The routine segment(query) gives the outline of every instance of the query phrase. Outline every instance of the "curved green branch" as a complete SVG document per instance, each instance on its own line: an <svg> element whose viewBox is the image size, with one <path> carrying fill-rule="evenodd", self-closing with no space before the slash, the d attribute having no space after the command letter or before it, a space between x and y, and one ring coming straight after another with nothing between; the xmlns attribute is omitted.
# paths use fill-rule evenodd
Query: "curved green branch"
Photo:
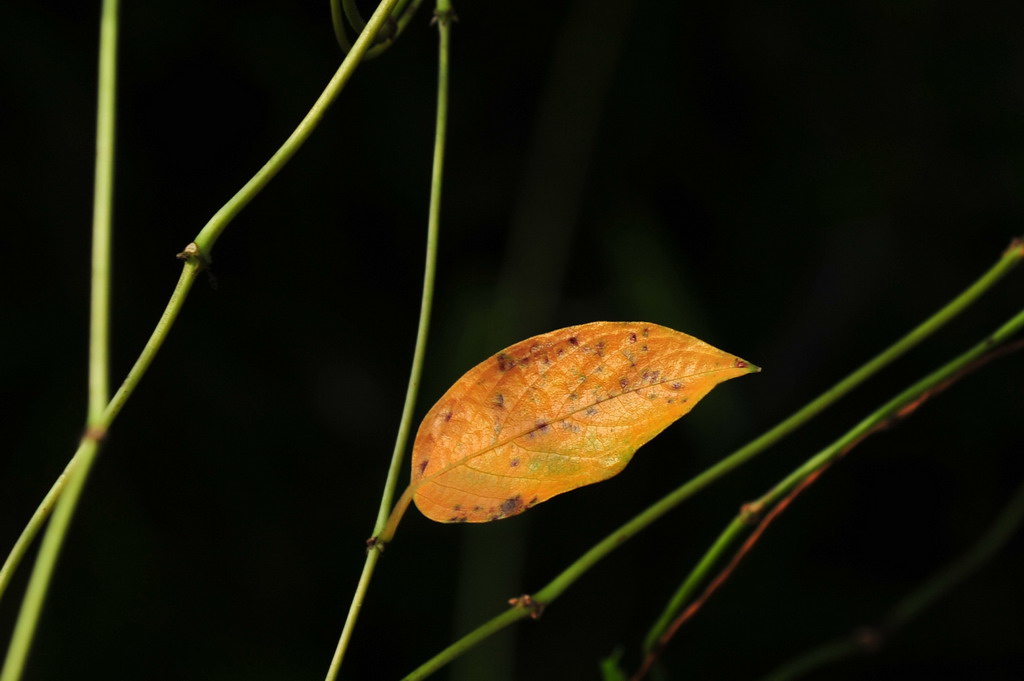
<svg viewBox="0 0 1024 681"><path fill-rule="evenodd" d="M684 501L788 435L943 326L981 296L1024 258L1024 240L1015 239L997 263L957 297L897 342L779 424L670 493L613 532L585 553L543 588L532 595L533 601L543 606L549 605L594 565L628 540ZM513 607L494 618L439 653L405 677L404 681L423 679L447 664L481 640L480 630L493 633L510 624L531 614L530 609ZM993 338L999 337L1004 332L1002 328Z"/></svg>
<svg viewBox="0 0 1024 681"><path fill-rule="evenodd" d="M296 128L281 146L250 180L211 218L196 237L195 242L201 253L210 258L214 244L227 226L250 201L257 195L297 152L313 132L352 75L399 0L382 0L353 45L340 66L312 107Z"/></svg>
<svg viewBox="0 0 1024 681"><path fill-rule="evenodd" d="M446 12L451 12L446 0L438 0L440 40L439 45L438 88L433 161L425 263L420 314L413 360L400 423L373 532L373 540L351 603L341 635L326 676L326 681L333 681L337 676L350 641L377 563L387 540L376 541L382 534L388 522L410 432L413 424L412 420L423 368L431 313L436 267L448 109L450 25L446 14L441 14L443 5Z"/></svg>
<svg viewBox="0 0 1024 681"><path fill-rule="evenodd" d="M690 602L698 586L706 580L743 533L744 528L749 527L748 516L774 506L812 476L820 472L877 430L909 413L926 398L955 379L1024 326L1024 312L1021 312L990 336L953 360L922 379L883 405L830 445L806 461L796 470L758 499L745 505L685 579L645 638L644 652L649 655L655 650L663 636L684 606ZM899 617L900 621L910 617Z"/></svg>
<svg viewBox="0 0 1024 681"><path fill-rule="evenodd" d="M106 328L108 314L110 206L112 199L114 77L116 70L117 0L105 0L101 26L97 172L96 183L97 204L94 210L93 322L90 337L90 395L87 431L78 450L44 498L22 532L0 570L0 598L17 567L53 509L53 515L31 575L2 672L0 681L17 681L24 666L55 564L78 498L106 432L148 368L173 325L199 270L208 263L215 242L229 223L282 168L308 138L353 73L394 6L402 0L383 0L310 112L267 163L210 220L180 256L186 261L183 271L159 321L138 359L115 395L107 403Z"/></svg>
<svg viewBox="0 0 1024 681"><path fill-rule="evenodd" d="M405 30L421 4L423 0L399 0L391 12L390 26L386 28L376 43L366 51L363 60L374 59L390 47ZM339 46L344 54L352 50L352 44L348 37L346 26L346 20L358 34L365 24L353 0L331 0L330 4L333 29Z"/></svg>

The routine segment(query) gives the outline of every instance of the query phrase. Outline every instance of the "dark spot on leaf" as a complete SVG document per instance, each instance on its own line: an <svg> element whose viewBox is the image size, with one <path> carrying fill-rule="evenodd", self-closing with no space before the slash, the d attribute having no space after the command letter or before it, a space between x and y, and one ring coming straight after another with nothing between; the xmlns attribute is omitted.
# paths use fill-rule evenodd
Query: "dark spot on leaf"
<svg viewBox="0 0 1024 681"><path fill-rule="evenodd" d="M424 472L429 462L429 459L424 459L418 466L419 472L421 476Z"/></svg>
<svg viewBox="0 0 1024 681"><path fill-rule="evenodd" d="M605 345L605 341L599 341L595 347L596 353L599 357L603 356Z"/></svg>
<svg viewBox="0 0 1024 681"><path fill-rule="evenodd" d="M655 393L650 393L647 395L648 399L654 400L659 396Z"/></svg>
<svg viewBox="0 0 1024 681"><path fill-rule="evenodd" d="M637 342L637 337L635 333L630 333L629 338L629 343L633 343Z"/></svg>
<svg viewBox="0 0 1024 681"><path fill-rule="evenodd" d="M649 328L643 328L642 331L642 335L645 339L649 337Z"/></svg>
<svg viewBox="0 0 1024 681"><path fill-rule="evenodd" d="M444 413L443 417L445 422L449 422L453 416L453 412L449 410Z"/></svg>
<svg viewBox="0 0 1024 681"><path fill-rule="evenodd" d="M573 400L573 401L578 399L578 395L576 392L572 392L568 397L569 400Z"/></svg>
<svg viewBox="0 0 1024 681"><path fill-rule="evenodd" d="M453 506L453 510L455 511L459 511L461 510L461 506L460 504L456 504Z"/></svg>
<svg viewBox="0 0 1024 681"><path fill-rule="evenodd" d="M477 505L473 507L473 511L476 512L482 511L483 509L481 506Z"/></svg>
<svg viewBox="0 0 1024 681"><path fill-rule="evenodd" d="M516 366L517 362L515 359L501 352L496 358L498 365L500 371L507 371Z"/></svg>
<svg viewBox="0 0 1024 681"><path fill-rule="evenodd" d="M573 336L568 339L569 344L573 346L578 346L579 342L577 337Z"/></svg>
<svg viewBox="0 0 1024 681"><path fill-rule="evenodd" d="M519 466L520 462L521 461L517 458L513 458L510 462L510 467L514 468Z"/></svg>
<svg viewBox="0 0 1024 681"><path fill-rule="evenodd" d="M520 495L515 496L505 500L500 507L502 514L507 515L513 515L519 513L523 510L523 503Z"/></svg>
<svg viewBox="0 0 1024 681"><path fill-rule="evenodd" d="M595 368L594 373L602 373L604 370L604 365L600 365Z"/></svg>
<svg viewBox="0 0 1024 681"><path fill-rule="evenodd" d="M520 362L518 363L525 365L529 363L529 357L524 357L517 361Z"/></svg>
<svg viewBox="0 0 1024 681"><path fill-rule="evenodd" d="M593 416L597 414L599 410L595 407L591 406L584 412L588 416Z"/></svg>
<svg viewBox="0 0 1024 681"><path fill-rule="evenodd" d="M619 383L620 387L624 389L629 385L629 382L627 378L623 377L624 378L620 378Z"/></svg>
<svg viewBox="0 0 1024 681"><path fill-rule="evenodd" d="M674 404L676 400L675 398L668 398L667 401L668 404Z"/></svg>
<svg viewBox="0 0 1024 681"><path fill-rule="evenodd" d="M499 393L495 395L493 402L494 406L498 408L503 408L504 402L503 394Z"/></svg>
<svg viewBox="0 0 1024 681"><path fill-rule="evenodd" d="M735 367L738 368L746 368L749 366L748 363L740 359L736 359L735 363Z"/></svg>
<svg viewBox="0 0 1024 681"><path fill-rule="evenodd" d="M539 500L539 496L535 496L527 503L527 507L531 507L536 504Z"/></svg>
<svg viewBox="0 0 1024 681"><path fill-rule="evenodd" d="M551 362L549 356L545 354L542 359L542 363L546 366L550 364Z"/></svg>
<svg viewBox="0 0 1024 681"><path fill-rule="evenodd" d="M543 432L547 431L548 427L548 423L544 421L538 421L537 424L537 429L542 432Z"/></svg>
<svg viewBox="0 0 1024 681"><path fill-rule="evenodd" d="M678 390L682 388L682 383L677 381L671 383L670 386L673 390Z"/></svg>
<svg viewBox="0 0 1024 681"><path fill-rule="evenodd" d="M564 355L564 349L560 348L559 348L556 353L558 357L560 357Z"/></svg>
<svg viewBox="0 0 1024 681"><path fill-rule="evenodd" d="M648 351L648 346L645 344L641 346L641 351L646 352Z"/></svg>

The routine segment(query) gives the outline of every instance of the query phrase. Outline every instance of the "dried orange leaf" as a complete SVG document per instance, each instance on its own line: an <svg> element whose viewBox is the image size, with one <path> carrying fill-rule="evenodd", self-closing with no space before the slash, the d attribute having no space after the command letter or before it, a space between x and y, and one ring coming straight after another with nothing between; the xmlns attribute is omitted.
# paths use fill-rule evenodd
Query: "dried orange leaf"
<svg viewBox="0 0 1024 681"><path fill-rule="evenodd" d="M441 522L484 522L515 515L558 494L607 479L625 468L636 450L686 413L719 382L760 370L744 360L721 351L693 337L662 326L639 322L597 322L561 329L527 339L508 348L469 371L445 393L424 418L413 446L411 492L417 508L430 519Z"/></svg>

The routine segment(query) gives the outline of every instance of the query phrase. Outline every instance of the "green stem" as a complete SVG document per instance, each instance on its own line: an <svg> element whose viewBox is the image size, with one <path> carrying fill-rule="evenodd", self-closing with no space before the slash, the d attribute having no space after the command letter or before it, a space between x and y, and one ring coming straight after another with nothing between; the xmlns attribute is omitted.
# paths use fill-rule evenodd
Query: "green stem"
<svg viewBox="0 0 1024 681"><path fill-rule="evenodd" d="M390 10L399 0L383 0L371 19L368 26L310 111L278 151L242 189L210 219L191 246L195 251L185 250L186 264L178 283L150 339L118 391L95 422L90 419L90 428L98 428L102 431L109 427L149 366L174 321L199 269L208 261L213 244L233 217L256 195L294 154L322 118L326 109L336 98L359 62L359 58L373 37L370 31L377 31L383 22L386 10ZM61 495L69 475L78 465L80 457L79 451L71 460L38 507L22 532L0 570L0 600L15 570L52 510L56 499ZM100 394L94 383L90 383L90 412L92 408L92 392ZM106 95L100 93L101 102Z"/></svg>
<svg viewBox="0 0 1024 681"><path fill-rule="evenodd" d="M348 38L345 26L345 16L341 4L341 0L331 0L330 4L332 20L332 25L335 33L336 39L343 53L347 54L351 49L352 45Z"/></svg>
<svg viewBox="0 0 1024 681"><path fill-rule="evenodd" d="M644 651L647 655L653 650L662 634L670 625L683 606L691 601L691 597L728 548L750 527L745 521L746 515L741 513L732 520L686 578L674 595L645 638Z"/></svg>
<svg viewBox="0 0 1024 681"><path fill-rule="evenodd" d="M4 567L5 579L9 579L35 534L41 527L48 511L58 497L52 518L46 530L23 600L2 672L0 681L17 681L20 677L39 618L49 582L80 493L105 433L149 366L166 337L185 300L199 268L195 261L186 264L164 312L139 358L122 385L97 422L90 426L79 448L22 533Z"/></svg>
<svg viewBox="0 0 1024 681"><path fill-rule="evenodd" d="M897 417L900 411L952 378L1018 331L1024 324L1024 310L994 333L964 353L911 386L879 408L838 439L809 459L759 499L746 505L744 509L767 509L777 503L811 475L829 465L882 425ZM749 512L743 509L733 520L720 537L686 578L645 639L645 652L650 653L684 605L688 602L696 586L705 580L741 533Z"/></svg>
<svg viewBox="0 0 1024 681"><path fill-rule="evenodd" d="M342 7L345 15L349 23L358 34L365 26L365 22L358 10L355 0L341 0Z"/></svg>
<svg viewBox="0 0 1024 681"><path fill-rule="evenodd" d="M87 422L90 426L98 422L109 400L109 329L111 274L112 207L114 179L116 78L118 26L117 22L118 0L106 0L103 5L98 70L96 147L92 236L91 315L90 319L88 399Z"/></svg>
<svg viewBox="0 0 1024 681"><path fill-rule="evenodd" d="M0 676L0 681L18 681L21 676L34 635L51 576L89 468L94 460L99 447L99 441L91 438L85 440L76 455L79 469L75 474L68 477L66 486L58 502L44 537L23 601Z"/></svg>
<svg viewBox="0 0 1024 681"><path fill-rule="evenodd" d="M81 464L82 450L90 439L100 441L104 433L110 426L139 383L161 347L185 301L201 265L194 259L190 259L183 268L181 275L164 311L146 344L132 368L96 423L90 425L86 437L60 476L43 499L19 537L0 571L0 600L14 572L66 486L73 473Z"/></svg>
<svg viewBox="0 0 1024 681"><path fill-rule="evenodd" d="M997 263L952 301L897 342L782 422L670 493L613 532L589 550L533 596L534 601L543 605L550 604L595 564L676 506L766 449L802 425L940 328L967 307L1005 275L1024 257L1024 240L1015 239ZM460 640L423 664L404 679L420 679L442 667L467 649ZM496 632L492 625L500 619L504 627L531 614L524 608L513 608L481 626ZM475 631L466 636L477 636Z"/></svg>
<svg viewBox="0 0 1024 681"><path fill-rule="evenodd" d="M507 610L478 627L443 650L434 657L404 677L402 681L418 681L427 677L445 665L463 654L490 636L519 620L529 617L533 612L527 607L515 607Z"/></svg>
<svg viewBox="0 0 1024 681"><path fill-rule="evenodd" d="M118 30L118 0L104 0L101 14L98 65L96 152L94 171L94 191L88 385L88 400L85 437L76 455L47 495L28 525L34 528L16 542L12 555L17 555L9 569L6 561L0 577L0 595L9 580L14 567L27 549L32 537L42 525L56 498L61 497L47 532L22 603L0 677L4 681L16 681L20 678L29 652L53 570L84 482L106 430L102 416L109 399L109 332L112 212L115 133L116 75Z"/></svg>
<svg viewBox="0 0 1024 681"><path fill-rule="evenodd" d="M874 649L886 641L893 632L908 623L926 608L969 577L997 554L1024 523L1024 484L1023 482L989 528L970 549L945 568L936 574L894 607L883 619L879 627L859 630L856 634L823 645L797 657L766 677L763 681L790 681L818 668L848 656Z"/></svg>
<svg viewBox="0 0 1024 681"><path fill-rule="evenodd" d="M28 550L35 537L44 524L65 487L67 480L78 464L80 453L76 452L37 508L21 533L0 570L0 599L1 601L15 571Z"/></svg>
<svg viewBox="0 0 1024 681"><path fill-rule="evenodd" d="M392 10L391 15L395 20L395 26L393 34L384 42L379 42L368 49L362 59L367 60L373 59L382 53L401 36L417 11L423 0L403 0L399 0ZM339 46L343 53L347 53L352 49L352 45L348 37L346 27L346 18L350 19L348 6L343 7L343 3L348 0L331 0L330 4L333 29ZM356 14L359 18L358 26L360 27L364 24L356 9ZM357 23L350 20L349 23L356 27ZM360 28L356 28L357 33Z"/></svg>
<svg viewBox="0 0 1024 681"><path fill-rule="evenodd" d="M440 219L448 105L449 74L450 24L447 20L439 22L439 61L434 153L433 157L426 252L420 315L413 361L402 415L389 470L374 529L375 536L383 530L390 512L407 440L412 427L412 419L423 368L433 298ZM446 0L438 0L438 12Z"/></svg>
<svg viewBox="0 0 1024 681"><path fill-rule="evenodd" d="M230 222L252 200L295 154L312 133L353 73L384 23L399 0L382 0L323 92L303 119L282 145L260 169L207 223L196 237L195 242L201 253L208 259L216 241Z"/></svg>
<svg viewBox="0 0 1024 681"><path fill-rule="evenodd" d="M596 545L534 596L544 604L557 597L587 570L620 545L685 500L749 460L810 420L826 408L923 340L961 312L1017 264L1024 255L1024 242L1015 241L997 263L977 281L955 299L892 346L874 358L784 421L706 470L661 499Z"/></svg>
<svg viewBox="0 0 1024 681"><path fill-rule="evenodd" d="M437 247L440 219L443 172L447 121L450 26L447 13L442 14L442 5L447 5L446 0L438 0L438 8L440 41L439 46L438 87L434 151L432 171L426 254L420 314L413 360L403 410L386 480L374 527L373 536L378 539L369 550L357 587L354 593L342 632L326 677L326 681L332 681L336 678L352 635L380 554L393 532L385 539L381 534L388 522L405 450L411 430L415 405L421 379L429 328L436 270Z"/></svg>

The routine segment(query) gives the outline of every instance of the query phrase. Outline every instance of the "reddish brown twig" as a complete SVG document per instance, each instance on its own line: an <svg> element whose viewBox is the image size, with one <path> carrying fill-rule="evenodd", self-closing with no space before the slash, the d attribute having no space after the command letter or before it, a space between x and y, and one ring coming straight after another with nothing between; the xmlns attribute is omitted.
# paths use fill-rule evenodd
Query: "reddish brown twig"
<svg viewBox="0 0 1024 681"><path fill-rule="evenodd" d="M708 599L728 578L762 535L767 526L803 491L811 484L837 459L845 455L871 435L887 428L909 416L928 400L944 391L965 376L975 371L994 359L1024 348L1024 339L998 348L989 352L967 365L944 381L923 392L915 399L902 406L889 418L881 421L855 438L832 458L810 473L768 511L755 529L733 556L730 561L707 586L701 595L682 611L659 638L656 644L647 655L630 681L641 681L648 673L666 646L685 622L692 618ZM763 501L759 500L743 507L745 514L760 514L763 510Z"/></svg>
<svg viewBox="0 0 1024 681"><path fill-rule="evenodd" d="M726 566L708 585L700 596L694 601L675 619L658 640L657 644L647 656L630 681L639 681L645 677L664 648L684 623L693 617L708 599L731 575L742 560L760 538L767 527L797 496L814 482L826 470L827 465L807 476L763 517L753 532L743 543Z"/></svg>

